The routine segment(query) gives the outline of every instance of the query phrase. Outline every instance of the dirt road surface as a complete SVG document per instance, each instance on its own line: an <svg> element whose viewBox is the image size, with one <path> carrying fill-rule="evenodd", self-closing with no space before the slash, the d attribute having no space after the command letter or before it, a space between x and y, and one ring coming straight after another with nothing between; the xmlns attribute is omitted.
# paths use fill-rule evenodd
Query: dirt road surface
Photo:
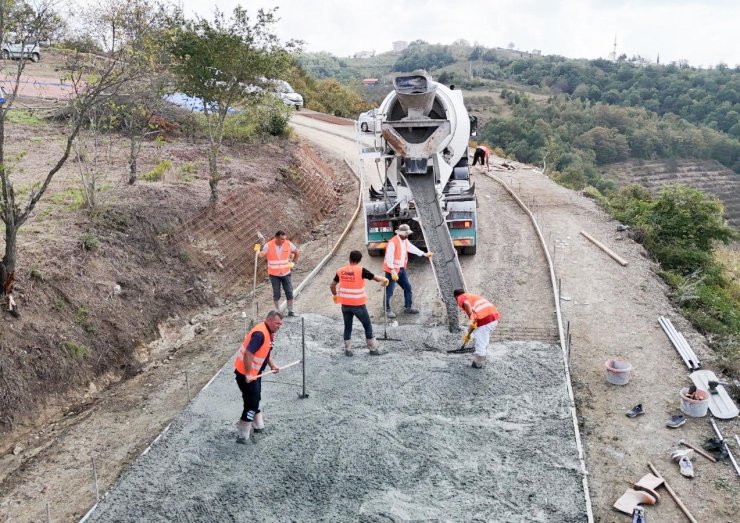
<svg viewBox="0 0 740 523"><path fill-rule="evenodd" d="M315 393L300 410L292 410L296 388L272 383L265 395L271 429L247 449L255 463L269 464L274 457L285 468L268 471L270 480L290 479L297 493L310 495L313 505L338 520L344 515L335 508L346 502L351 513L400 521L446 515L452 519L496 519L494 514L511 515L504 520L584 521L577 494L577 468L563 413L562 363L554 341L554 306L542 254L535 245L531 226L499 184L476 171L474 177L480 202L480 244L477 256L461 260L469 288L489 297L503 312L488 368L476 379L461 356L454 360L439 351L452 343L441 326L444 319L429 265L420 259L410 269L420 316L399 316L400 326L388 325L390 336L414 338L422 330L430 347L386 346L390 353L377 360L391 368L398 383L379 382L377 361L361 354L352 359L339 357L340 329L338 311L328 298L330 267L296 302L312 331L309 343L315 357ZM713 365L701 339L674 311L665 296L665 288L640 246L616 233L616 225L593 202L559 186L525 166L499 171L493 170L529 203L543 228L562 286L562 307L572 333L570 360L596 521L627 521L610 507L632 482L648 472L647 461L655 465L699 521L733 521L740 510L740 489L729 464L695 460L696 479L682 478L668 456L680 438L698 445L713 434L705 419L692 419L674 431L663 424L679 408L678 390L689 383L686 369L657 324L657 315L668 315L693 345L707 369ZM96 457L101 492L108 489L125 464L133 460L187 402L185 369L195 392L229 356L244 331L238 313L248 306L242 302L202 313L206 333L184 344L176 358L111 391L87 409L53 426L49 445L28 461L0 503L0 516L11 521L43 521L49 501L54 520L74 521L94 503L91 458ZM198 396L149 454L175 459L169 470L178 475L201 468L206 481L217 473L208 466L213 458L239 460L232 440L235 387L226 371L211 386L224 405L210 412ZM230 494L245 480L233 463L225 466L218 484L177 509L186 521L224 515L219 493ZM352 158L357 147L339 135L354 136L352 130L296 116L297 133L342 157ZM560 494L536 496L538 509L523 515L517 498L503 496L501 488L521 489L528 481L545 481L552 471L560 471L566 502L554 502ZM615 356L629 360L635 369L627 387L606 384L604 361ZM649 521L671 522L685 519L666 493L658 505L648 508ZM315 454L293 456L292 435L304 434L300 446L323 443L310 434L333 434L333 444L317 445ZM621 267L578 233L585 229L629 261L628 267ZM446 512L432 501L455 488L468 512ZM355 227L331 266L342 264L350 250L363 245L362 227ZM370 287L370 307L376 330L382 335L380 288ZM146 460L139 460L122 481L148 474L165 477ZM556 427L554 439L538 445L520 435L538 436L545 427ZM114 500L126 497L116 488L97 517L118 512ZM208 444L194 447L182 438L202 429ZM316 262L324 245L306 246L305 266ZM549 466L537 467L525 459L522 443ZM632 420L623 414L637 403L642 403L647 414ZM738 421L718 422L725 435L740 433ZM299 339L293 324L283 335L293 351ZM328 486L335 497L319 505L315 493ZM418 477L427 478L424 488L401 466L406 458ZM173 328L168 343L178 344L189 332ZM293 492L277 490L280 500L293 510ZM397 387L409 394L381 394L383 387ZM287 462L307 460L301 470L287 469ZM425 459L416 450L421 440L431 451ZM365 260L370 270L379 270L379 259ZM551 446L563 445L560 458L549 453ZM143 501L141 511L157 511L155 505ZM476 396L460 395L466 386L479 392ZM144 515L132 507L126 519ZM324 389L339 399L328 404ZM279 378L294 383L297 373ZM157 487L162 495L168 492L167 483ZM331 135L308 127L327 128ZM479 443L479 451L464 452ZM352 206L345 203L344 217Z"/></svg>

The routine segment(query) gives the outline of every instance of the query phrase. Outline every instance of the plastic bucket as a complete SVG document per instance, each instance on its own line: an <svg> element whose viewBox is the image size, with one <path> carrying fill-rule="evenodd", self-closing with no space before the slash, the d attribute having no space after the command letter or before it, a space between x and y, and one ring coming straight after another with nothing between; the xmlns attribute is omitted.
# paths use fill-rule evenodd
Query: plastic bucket
<svg viewBox="0 0 740 523"><path fill-rule="evenodd" d="M606 361L606 370L607 368L606 378L609 383L617 385L626 385L629 381L632 368L630 363L626 361L611 359Z"/></svg>
<svg viewBox="0 0 740 523"><path fill-rule="evenodd" d="M680 393L681 401L680 410L689 417L704 417L707 413L709 402L710 393L701 389L697 389L695 393L695 399L686 396L690 388L686 387L681 389Z"/></svg>

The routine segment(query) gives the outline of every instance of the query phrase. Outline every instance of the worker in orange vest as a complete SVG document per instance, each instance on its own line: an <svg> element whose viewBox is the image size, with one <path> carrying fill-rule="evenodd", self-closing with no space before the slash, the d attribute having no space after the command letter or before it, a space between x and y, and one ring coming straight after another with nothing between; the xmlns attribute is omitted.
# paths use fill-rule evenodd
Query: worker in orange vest
<svg viewBox="0 0 740 523"><path fill-rule="evenodd" d="M474 166L480 161L482 170L484 163L490 173L490 168L489 159L491 152L490 148L484 145L479 145L474 152L473 163L472 165Z"/></svg>
<svg viewBox="0 0 740 523"><path fill-rule="evenodd" d="M413 295L411 285L406 271L409 253L419 256L432 257L432 252L424 252L409 242L408 238L412 233L409 225L403 224L395 231L396 235L389 241L385 249L384 268L386 278L392 280L390 284L386 289L386 317L395 319L396 315L391 309L390 304L396 281L404 292L404 313L409 314L418 314L419 310L413 307Z"/></svg>
<svg viewBox="0 0 740 523"><path fill-rule="evenodd" d="M353 250L349 256L349 264L338 269L332 282L330 288L335 303L340 304L344 321L344 334L345 356L353 356L351 339L353 319L356 316L364 328L367 346L371 355L380 355L377 342L374 337L369 313L366 306L367 300L364 279L376 281L387 287L389 279L375 275L360 265L362 255L361 251Z"/></svg>
<svg viewBox="0 0 740 523"><path fill-rule="evenodd" d="M470 319L470 323L469 328L463 339L464 344L470 341L471 337L475 340L475 350L472 363L472 368L482 369L486 362L487 348L490 341L490 335L496 327L500 318L500 314L496 307L483 297L471 293L467 293L462 289L456 289L454 295L458 305Z"/></svg>
<svg viewBox="0 0 740 523"><path fill-rule="evenodd" d="M272 352L274 336L281 327L283 318L282 314L274 310L269 312L264 321L257 324L249 331L235 356L234 365L236 382L242 394L243 404L243 410L239 421L237 443L245 444L249 438L251 431L260 432L264 429L264 421L259 405L261 398L261 378L257 376L264 372L267 366L277 374L281 368L275 364L272 358Z"/></svg>
<svg viewBox="0 0 740 523"><path fill-rule="evenodd" d="M291 276L291 272L299 258L299 252L294 244L288 240L285 231L278 230L273 239L261 246L255 243L254 248L260 258L267 258L267 270L272 286L275 309L280 310L279 303L281 295L281 286L285 293L287 302L288 316L295 316L293 309L294 300Z"/></svg>

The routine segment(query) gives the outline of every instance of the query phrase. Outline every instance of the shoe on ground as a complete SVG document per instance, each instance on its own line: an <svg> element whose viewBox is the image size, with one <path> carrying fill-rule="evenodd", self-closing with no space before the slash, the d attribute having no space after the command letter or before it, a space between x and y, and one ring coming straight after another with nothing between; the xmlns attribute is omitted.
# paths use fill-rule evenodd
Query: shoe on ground
<svg viewBox="0 0 740 523"><path fill-rule="evenodd" d="M345 349L344 352L345 356L350 357L354 356L353 355L353 350L351 349Z"/></svg>
<svg viewBox="0 0 740 523"><path fill-rule="evenodd" d="M376 349L370 349L369 351L369 355L374 356L379 356L385 354L386 352L378 348L374 348Z"/></svg>
<svg viewBox="0 0 740 523"><path fill-rule="evenodd" d="M666 426L670 428L677 428L685 424L686 423L686 419L684 415L673 415L670 420L666 423Z"/></svg>
<svg viewBox="0 0 740 523"><path fill-rule="evenodd" d="M689 458L683 456L679 461L679 468L681 475L686 477L693 478L694 476L694 470L693 465ZM690 450L692 449L687 449Z"/></svg>
<svg viewBox="0 0 740 523"><path fill-rule="evenodd" d="M388 309L386 313L386 317L390 319L396 318L397 316L392 310Z"/></svg>
<svg viewBox="0 0 740 523"><path fill-rule="evenodd" d="M296 317L296 315L294 311L288 311L287 316L292 317Z"/></svg>
<svg viewBox="0 0 740 523"><path fill-rule="evenodd" d="M629 411L626 414L627 417L634 418L645 413L644 412L642 405L643 404L639 404L635 406Z"/></svg>
<svg viewBox="0 0 740 523"><path fill-rule="evenodd" d="M407 314L417 314L419 313L419 309L412 307L408 307L410 308L404 308L404 313Z"/></svg>
<svg viewBox="0 0 740 523"><path fill-rule="evenodd" d="M248 440L249 439L242 436L237 436L236 441L237 444L242 444L246 445Z"/></svg>
<svg viewBox="0 0 740 523"><path fill-rule="evenodd" d="M681 459L686 459L691 460L694 456L694 450L689 448L684 449L677 449L673 451L671 455L671 459L675 462L680 462Z"/></svg>
<svg viewBox="0 0 740 523"><path fill-rule="evenodd" d="M471 365L472 368L478 369L482 369L484 366L483 364L476 361L473 361Z"/></svg>

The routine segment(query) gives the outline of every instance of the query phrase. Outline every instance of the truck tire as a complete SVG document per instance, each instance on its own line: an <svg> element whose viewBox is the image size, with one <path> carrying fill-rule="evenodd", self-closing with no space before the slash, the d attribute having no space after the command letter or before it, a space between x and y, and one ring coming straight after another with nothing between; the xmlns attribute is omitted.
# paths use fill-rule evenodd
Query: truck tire
<svg viewBox="0 0 740 523"><path fill-rule="evenodd" d="M464 246L466 247L462 247L462 254L465 255L474 255L476 254L477 246Z"/></svg>
<svg viewBox="0 0 740 523"><path fill-rule="evenodd" d="M32 53L30 57L30 61L35 63L40 61L40 54L38 53Z"/></svg>
<svg viewBox="0 0 740 523"><path fill-rule="evenodd" d="M374 257L384 256L384 250L382 249L372 249L368 248L368 252L369 256Z"/></svg>
<svg viewBox="0 0 740 523"><path fill-rule="evenodd" d="M2 57L5 61L6 60L10 58L10 54L8 50L3 50L2 53Z"/></svg>
<svg viewBox="0 0 740 523"><path fill-rule="evenodd" d="M364 132L368 132L368 127L367 123L363 122L361 125L361 131Z"/></svg>

